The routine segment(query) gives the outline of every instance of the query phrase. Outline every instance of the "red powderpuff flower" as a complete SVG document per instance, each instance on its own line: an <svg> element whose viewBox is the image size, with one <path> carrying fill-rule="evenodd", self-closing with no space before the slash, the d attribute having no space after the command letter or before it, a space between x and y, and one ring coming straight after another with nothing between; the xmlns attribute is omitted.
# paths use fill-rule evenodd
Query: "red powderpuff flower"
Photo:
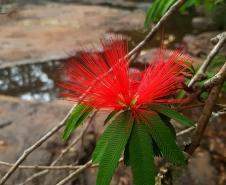
<svg viewBox="0 0 226 185"><path fill-rule="evenodd" d="M149 66L142 73L136 70L130 73L128 64L128 60L126 57L128 53L128 44L126 39L120 36L111 36L102 40L101 41L101 50L97 51L82 52L76 57L71 59L65 66L65 74L66 80L61 85L62 88L69 90L63 94L73 101L82 102L85 104L94 108L99 108L120 110L125 109L131 109L138 112L143 107L148 104L165 103L178 103L178 100L170 99L168 98L177 93L180 88L181 90L186 76L189 75L189 71L190 63L188 62L188 58L184 57L180 51L175 51L166 59L161 49Z"/></svg>

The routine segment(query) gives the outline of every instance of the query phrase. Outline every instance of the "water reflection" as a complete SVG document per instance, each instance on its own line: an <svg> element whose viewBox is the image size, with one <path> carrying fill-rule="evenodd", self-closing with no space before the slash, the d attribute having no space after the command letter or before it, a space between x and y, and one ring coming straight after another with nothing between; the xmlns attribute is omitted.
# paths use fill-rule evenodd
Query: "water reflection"
<svg viewBox="0 0 226 185"><path fill-rule="evenodd" d="M52 61L44 63L38 64L33 64L11 67L13 68L0 69L0 94L15 96L19 97L25 100L48 101L50 101L56 98L59 90L56 85L57 81L59 81L61 76L61 70L63 65L63 61Z"/></svg>

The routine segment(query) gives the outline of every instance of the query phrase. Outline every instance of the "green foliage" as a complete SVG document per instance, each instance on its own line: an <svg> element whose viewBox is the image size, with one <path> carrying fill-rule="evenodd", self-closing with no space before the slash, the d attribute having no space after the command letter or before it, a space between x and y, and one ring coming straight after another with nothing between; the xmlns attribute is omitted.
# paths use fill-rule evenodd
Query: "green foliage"
<svg viewBox="0 0 226 185"><path fill-rule="evenodd" d="M193 6L199 6L201 2L200 0L187 0L180 9L181 14L182 13L186 12L187 9Z"/></svg>
<svg viewBox="0 0 226 185"><path fill-rule="evenodd" d="M112 122L108 127L99 140L95 149L94 153L92 157L93 162L99 162L99 169L97 177L96 185L108 185L110 182L114 172L118 164L118 161L126 145L132 129L133 124L133 120L131 116L131 112L129 111L125 111L118 115Z"/></svg>
<svg viewBox="0 0 226 185"><path fill-rule="evenodd" d="M146 127L143 123L134 123L134 124L129 142L129 156L130 164L132 169L134 182L135 182L135 185L154 185L155 183L155 174L154 157L152 145L152 140L148 133L148 131Z"/></svg>
<svg viewBox="0 0 226 185"><path fill-rule="evenodd" d="M176 132L173 126L170 122L170 118L162 114L159 114L160 117L164 123L169 129L171 133L175 140L176 140Z"/></svg>
<svg viewBox="0 0 226 185"><path fill-rule="evenodd" d="M64 130L63 137L64 139L68 139L68 138L71 134L80 124L84 122L85 118L86 119L93 109L83 104L78 104L74 109L70 115L66 122L66 125Z"/></svg>
<svg viewBox="0 0 226 185"><path fill-rule="evenodd" d="M165 13L168 9L175 1L176 0L155 0L151 5L148 10L146 16L144 24L146 28L153 22L157 22Z"/></svg>
<svg viewBox="0 0 226 185"><path fill-rule="evenodd" d="M146 16L144 24L146 28L152 23L155 22L159 21L159 20L166 12L172 5L172 4L176 2L176 0L155 0L150 6L146 14ZM186 0L186 1L180 9L180 12L183 13L187 11L190 8L194 6L196 7L198 6L202 6L204 7L204 11L208 13L212 13L214 10L219 9L219 6L217 5L221 5L221 7L224 7L224 0L207 0L203 1L201 0Z"/></svg>
<svg viewBox="0 0 226 185"><path fill-rule="evenodd" d="M154 116L150 116L148 126L149 129L148 130L151 136L158 146L163 156L168 160L173 163L177 165L185 165L186 163L185 157L182 152L178 147L176 144L175 138L172 135L170 130L164 123L158 115L152 115Z"/></svg>
<svg viewBox="0 0 226 185"><path fill-rule="evenodd" d="M156 142L152 139L152 144L154 156L161 157L162 157L162 154Z"/></svg>
<svg viewBox="0 0 226 185"><path fill-rule="evenodd" d="M189 126L194 126L194 124L190 119L179 113L173 110L169 107L165 105L151 105L151 109L152 109L166 116L179 122L185 126L191 127Z"/></svg>
<svg viewBox="0 0 226 185"><path fill-rule="evenodd" d="M130 138L129 138L127 143L125 147L124 154L124 163L127 167L128 166L130 165L130 161L129 156L130 158L129 153L129 148Z"/></svg>

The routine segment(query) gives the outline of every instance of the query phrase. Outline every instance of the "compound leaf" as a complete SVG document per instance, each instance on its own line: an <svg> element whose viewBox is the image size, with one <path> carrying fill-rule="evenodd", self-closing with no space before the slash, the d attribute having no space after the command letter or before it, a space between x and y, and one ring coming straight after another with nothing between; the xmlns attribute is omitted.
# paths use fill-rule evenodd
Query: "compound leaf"
<svg viewBox="0 0 226 185"><path fill-rule="evenodd" d="M114 172L118 164L118 162L124 150L131 132L133 124L133 119L130 111L127 111L120 113L112 122L107 128L106 130L98 142L93 155L93 162L99 162L99 169L96 182L97 185L108 185L110 182Z"/></svg>
<svg viewBox="0 0 226 185"><path fill-rule="evenodd" d="M129 156L130 162L129 160L132 169L133 175L133 177L135 185L154 185L155 183L155 175L154 156L152 143L152 139L148 133L148 130L146 126L142 123L134 123L129 143Z"/></svg>
<svg viewBox="0 0 226 185"><path fill-rule="evenodd" d="M180 113L173 110L169 107L165 105L152 105L151 108L152 109L166 116L179 122L185 126L192 127L190 126L194 126L194 123L188 118Z"/></svg>
<svg viewBox="0 0 226 185"><path fill-rule="evenodd" d="M158 115L154 115L149 118L148 129L151 136L157 145L163 156L168 160L176 165L185 165L186 163L185 157L182 152L178 147L176 144L175 138L173 136L170 130L164 123Z"/></svg>

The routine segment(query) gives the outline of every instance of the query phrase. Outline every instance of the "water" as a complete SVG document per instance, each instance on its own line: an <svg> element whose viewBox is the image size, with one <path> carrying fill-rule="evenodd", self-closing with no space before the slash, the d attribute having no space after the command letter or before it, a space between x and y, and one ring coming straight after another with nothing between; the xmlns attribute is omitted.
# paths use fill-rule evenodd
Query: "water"
<svg viewBox="0 0 226 185"><path fill-rule="evenodd" d="M51 61L45 63L37 64L33 64L17 66L0 70L0 94L20 97L20 98L25 100L44 101L50 101L56 99L58 96L59 88L58 90L57 83L60 81L62 72L63 61Z"/></svg>

